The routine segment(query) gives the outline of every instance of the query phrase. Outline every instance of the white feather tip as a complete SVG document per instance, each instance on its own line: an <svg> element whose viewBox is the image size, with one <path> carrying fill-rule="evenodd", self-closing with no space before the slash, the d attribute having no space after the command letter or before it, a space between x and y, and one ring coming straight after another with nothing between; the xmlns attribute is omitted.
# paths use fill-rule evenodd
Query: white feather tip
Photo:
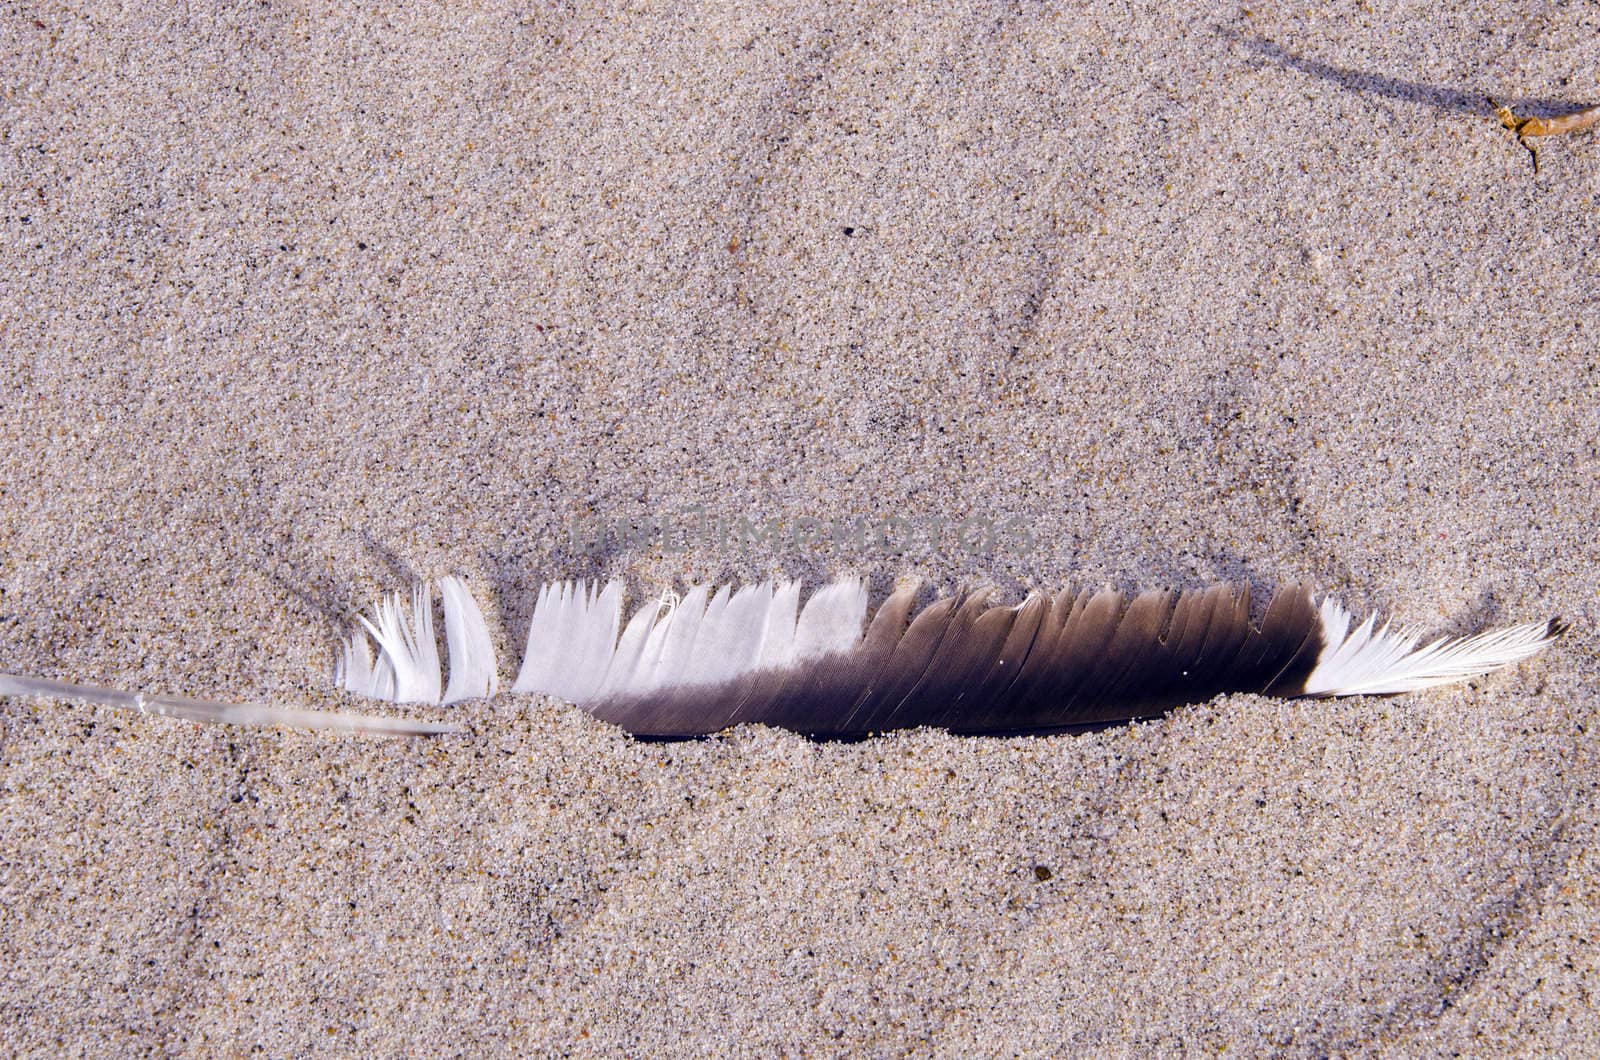
<svg viewBox="0 0 1600 1060"><path fill-rule="evenodd" d="M1509 666L1533 656L1565 632L1567 625L1559 619L1500 628L1465 637L1440 638L1419 648L1420 635L1387 622L1377 628L1375 614L1351 631L1352 616L1334 600L1322 601L1321 616L1326 644L1302 694L1313 696L1385 695L1403 693L1459 682Z"/></svg>

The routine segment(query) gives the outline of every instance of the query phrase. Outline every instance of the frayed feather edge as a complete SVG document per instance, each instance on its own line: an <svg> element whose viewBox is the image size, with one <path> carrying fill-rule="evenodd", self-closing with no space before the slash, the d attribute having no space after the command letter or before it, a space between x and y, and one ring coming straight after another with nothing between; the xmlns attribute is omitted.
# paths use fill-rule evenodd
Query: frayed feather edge
<svg viewBox="0 0 1600 1060"><path fill-rule="evenodd" d="M432 586L424 580L413 587L409 609L399 591L387 594L374 605L372 618L356 615L362 629L352 630L341 659L347 664L335 677L350 693L396 702L437 704L442 699L440 665L433 621ZM378 648L377 657L369 666L365 635L370 635Z"/></svg>
<svg viewBox="0 0 1600 1060"><path fill-rule="evenodd" d="M448 688L443 691L434 621L432 584L424 580L413 588L409 608L401 592L388 593L374 605L372 619L358 614L359 627L352 630L343 643L335 671L335 684L357 695L400 703L451 704L467 699L492 697L498 690L497 662L491 637L477 602L462 579L451 575L440 582L451 676ZM369 647L369 636L379 649L375 659Z"/></svg>

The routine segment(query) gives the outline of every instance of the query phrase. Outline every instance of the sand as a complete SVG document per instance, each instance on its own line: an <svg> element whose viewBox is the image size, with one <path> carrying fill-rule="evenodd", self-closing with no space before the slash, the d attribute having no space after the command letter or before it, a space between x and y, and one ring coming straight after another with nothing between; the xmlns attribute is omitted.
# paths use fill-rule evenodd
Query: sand
<svg viewBox="0 0 1600 1060"><path fill-rule="evenodd" d="M13 13L0 24L0 670L152 690L350 710L330 680L337 638L352 611L416 578L462 573L483 602L509 678L541 579L620 575L643 593L695 580L921 574L938 584L1173 586L1299 580L1440 633L1564 614L1574 630L1541 659L1456 690L1322 704L1229 696L1152 723L1079 736L982 741L921 732L833 747L758 728L695 744L640 744L560 703L529 696L414 713L464 722L468 736L419 742L212 728L54 702L0 701L0 1041L8 1052L1058 1055L1065 1053L1596 1053L1600 894L1597 703L1600 542L1600 137L1548 141L1538 170L1479 98L1490 92L1533 112L1600 101L1600 38L1591 8L1335 4L1316 11L1233 5L901 6L453 5L358 16L269 2L191 16L104 4ZM889 542L816 532L852 520L889 527ZM589 536L655 520L677 530ZM994 524L976 545L950 528Z"/></svg>

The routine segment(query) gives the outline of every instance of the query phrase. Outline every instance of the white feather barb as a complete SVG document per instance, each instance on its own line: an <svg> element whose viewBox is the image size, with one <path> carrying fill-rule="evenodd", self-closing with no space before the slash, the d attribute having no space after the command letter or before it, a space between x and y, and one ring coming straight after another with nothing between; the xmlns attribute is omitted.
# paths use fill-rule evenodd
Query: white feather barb
<svg viewBox="0 0 1600 1060"><path fill-rule="evenodd" d="M693 586L681 598L671 593L637 611L618 641L622 594L620 583L611 582L597 607L584 584L561 583L558 592L541 592L531 625L528 654L514 691L545 693L580 704L609 695L646 695L663 689L715 685L761 670L788 668L831 653L846 651L859 644L868 601L865 584L851 577L832 583L813 593L803 610L799 606L800 582L770 582L741 588ZM554 629L562 649L550 652L537 643L538 637Z"/></svg>
<svg viewBox="0 0 1600 1060"><path fill-rule="evenodd" d="M1320 608L1326 645L1301 694L1326 697L1398 694L1464 681L1509 666L1537 654L1565 630L1565 623L1555 620L1498 628L1467 637L1440 638L1419 648L1420 634L1388 623L1374 629L1377 616L1371 616L1351 632L1352 617L1338 602L1324 599Z"/></svg>
<svg viewBox="0 0 1600 1060"><path fill-rule="evenodd" d="M413 588L408 606L402 592L389 593L374 605L372 618L357 615L359 626L350 632L343 643L335 669L335 683L356 695L398 703L451 704L467 699L492 697L498 690L497 663L492 638L478 604L462 579L451 575L440 582L450 674L449 688L444 688L433 616L432 585L424 580ZM377 644L377 657L372 656L368 637Z"/></svg>
<svg viewBox="0 0 1600 1060"><path fill-rule="evenodd" d="M520 693L538 690L573 702L589 696L598 688L615 656L622 611L623 584L613 580L602 590L583 583L562 582L545 585L538 594L523 662L511 691Z"/></svg>
<svg viewBox="0 0 1600 1060"><path fill-rule="evenodd" d="M388 594L375 605L372 620L358 614L357 619L378 646L378 656L370 668L361 665L366 639L361 630L353 630L341 658L348 663L335 679L354 694L395 702L438 704L442 698L440 664L434 628L431 584L423 580L413 588L409 609L400 591Z"/></svg>
<svg viewBox="0 0 1600 1060"><path fill-rule="evenodd" d="M455 576L447 576L441 583L450 674L450 679L441 701L447 705L474 698L493 698L498 688L497 662L491 636L479 607L463 580Z"/></svg>

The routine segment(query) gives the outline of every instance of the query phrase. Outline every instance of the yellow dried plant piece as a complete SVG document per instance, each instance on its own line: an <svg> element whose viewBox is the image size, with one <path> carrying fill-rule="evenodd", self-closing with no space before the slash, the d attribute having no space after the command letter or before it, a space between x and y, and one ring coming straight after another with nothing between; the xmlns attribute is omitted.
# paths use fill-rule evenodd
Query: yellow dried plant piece
<svg viewBox="0 0 1600 1060"><path fill-rule="evenodd" d="M1516 135L1518 141L1531 155L1535 172L1538 172L1538 152L1527 140L1528 137L1540 137L1561 135L1580 132L1600 124L1600 105L1551 118L1529 117L1520 118L1507 106L1490 97L1488 101L1501 124Z"/></svg>

